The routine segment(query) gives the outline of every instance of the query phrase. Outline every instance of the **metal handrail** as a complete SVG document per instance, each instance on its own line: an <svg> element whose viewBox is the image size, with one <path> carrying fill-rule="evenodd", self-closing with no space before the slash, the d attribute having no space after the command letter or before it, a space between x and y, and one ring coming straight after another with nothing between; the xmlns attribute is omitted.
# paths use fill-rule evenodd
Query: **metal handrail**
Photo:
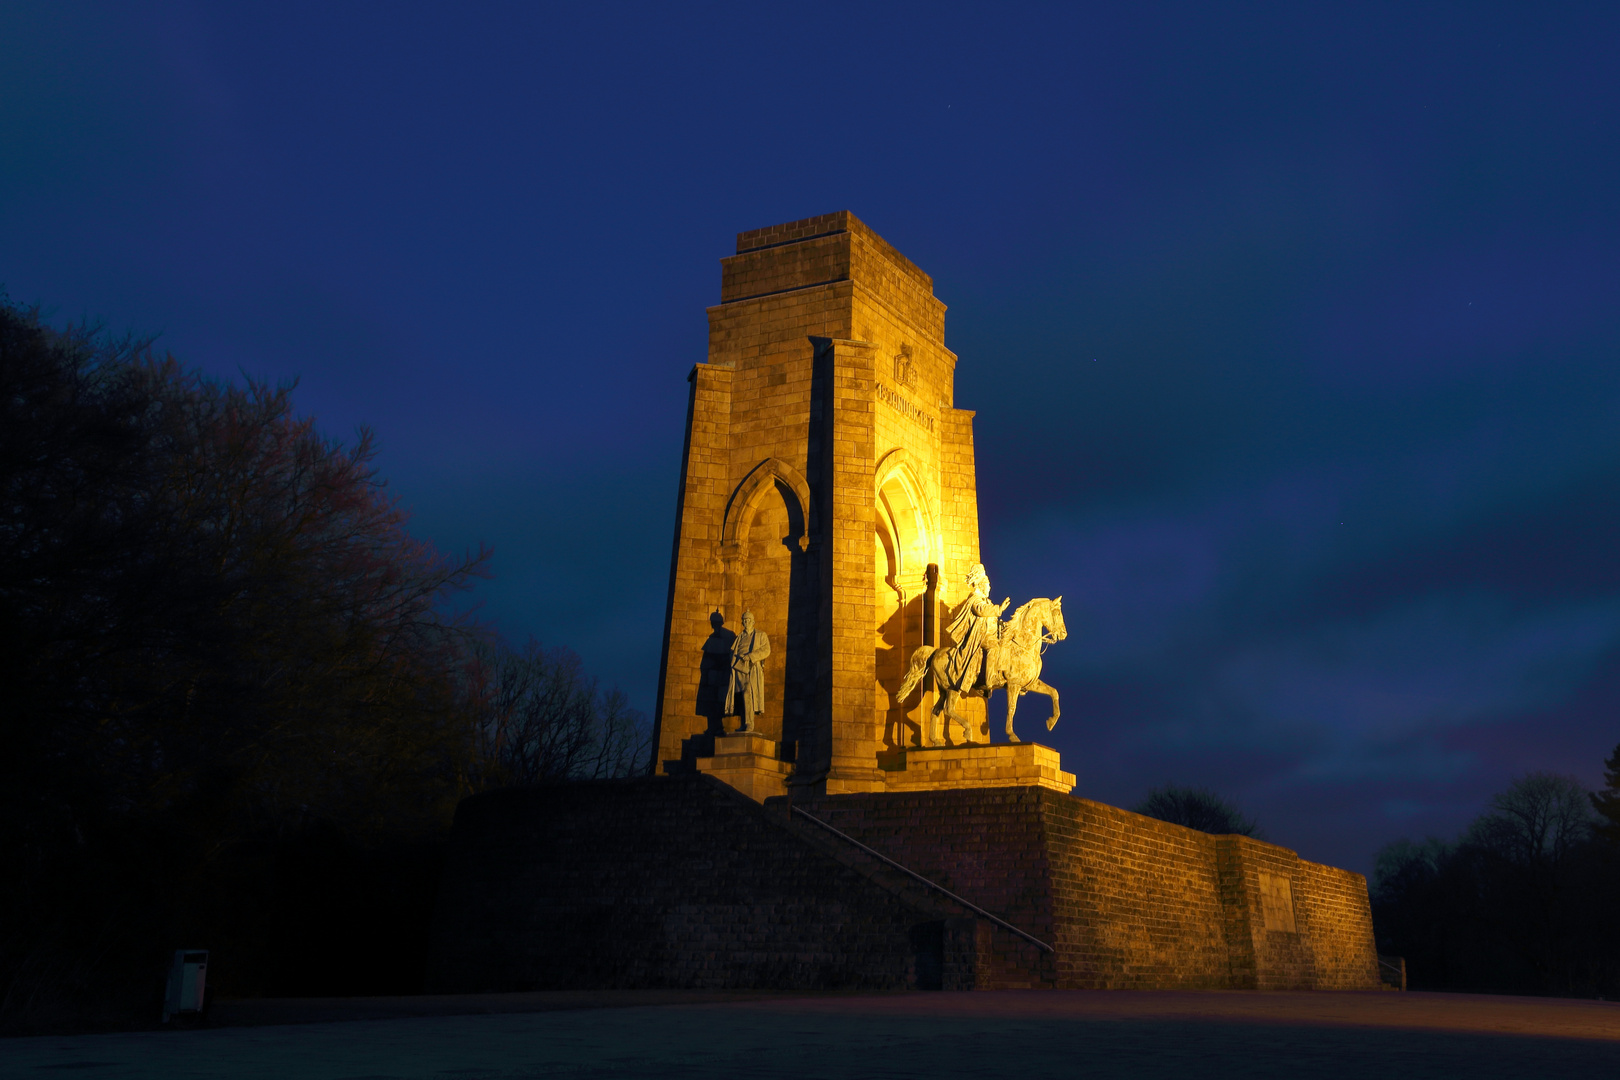
<svg viewBox="0 0 1620 1080"><path fill-rule="evenodd" d="M957 895L868 846L797 806L791 806L792 812L800 815L893 868L900 871L920 883L944 895L954 902L1031 943L1046 952L1055 954L1055 947L1040 940L1003 919Z"/></svg>

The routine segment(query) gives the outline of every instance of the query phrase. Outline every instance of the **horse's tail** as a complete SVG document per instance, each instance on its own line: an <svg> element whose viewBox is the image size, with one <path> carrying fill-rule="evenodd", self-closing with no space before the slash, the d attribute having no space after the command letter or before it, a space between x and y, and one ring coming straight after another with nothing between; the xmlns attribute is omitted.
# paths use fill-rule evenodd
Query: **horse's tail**
<svg viewBox="0 0 1620 1080"><path fill-rule="evenodd" d="M896 702L904 702L921 682L928 669L928 661L935 650L934 646L922 646L914 651L910 665L896 697Z"/></svg>

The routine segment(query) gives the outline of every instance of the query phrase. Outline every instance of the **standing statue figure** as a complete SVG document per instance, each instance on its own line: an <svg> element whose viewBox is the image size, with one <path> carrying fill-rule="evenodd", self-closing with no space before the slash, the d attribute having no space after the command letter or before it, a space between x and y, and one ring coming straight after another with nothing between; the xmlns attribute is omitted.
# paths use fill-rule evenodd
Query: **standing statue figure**
<svg viewBox="0 0 1620 1080"><path fill-rule="evenodd" d="M945 674L945 687L961 694L971 693L978 687L987 670L987 655L1000 641L1000 617L1011 601L1007 599L998 605L990 601L990 581L982 564L975 564L965 576L965 583L974 591L957 611L947 629L955 645L949 649L942 663Z"/></svg>
<svg viewBox="0 0 1620 1080"><path fill-rule="evenodd" d="M737 733L745 733L753 730L753 717L763 711L765 697L764 688L763 661L771 655L769 637L762 631L756 629L752 611L745 611L742 617L742 630L731 644L731 673L726 702L740 714L741 723Z"/></svg>

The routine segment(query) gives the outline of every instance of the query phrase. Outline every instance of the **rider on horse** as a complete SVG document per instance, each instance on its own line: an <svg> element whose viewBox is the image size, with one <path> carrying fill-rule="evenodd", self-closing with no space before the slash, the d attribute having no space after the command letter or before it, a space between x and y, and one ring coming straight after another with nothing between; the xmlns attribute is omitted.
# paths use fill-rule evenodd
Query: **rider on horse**
<svg viewBox="0 0 1620 1080"><path fill-rule="evenodd" d="M947 629L955 643L948 651L944 664L946 680L949 688L964 694L975 690L984 676L988 651L1000 644L1000 617L1011 600L1005 600L999 605L989 601L990 583L982 564L975 564L966 575L966 584L974 591L954 615Z"/></svg>
<svg viewBox="0 0 1620 1080"><path fill-rule="evenodd" d="M1046 724L1050 731L1060 715L1059 693L1040 679L1043 648L1068 637L1060 597L1054 599L1036 598L1021 606L1004 633L999 617L1010 604L989 602L990 583L981 565L976 564L965 578L973 592L955 612L948 628L955 644L946 649L924 644L916 648L894 700L904 703L931 673L939 694L920 737L923 746L935 746L949 737L949 724L956 723L970 743L972 734L967 721L954 710L964 696L987 698L994 689L1006 689L1008 742L1019 742L1012 726L1019 696L1029 691L1050 697L1053 710ZM932 725L943 715L945 731Z"/></svg>

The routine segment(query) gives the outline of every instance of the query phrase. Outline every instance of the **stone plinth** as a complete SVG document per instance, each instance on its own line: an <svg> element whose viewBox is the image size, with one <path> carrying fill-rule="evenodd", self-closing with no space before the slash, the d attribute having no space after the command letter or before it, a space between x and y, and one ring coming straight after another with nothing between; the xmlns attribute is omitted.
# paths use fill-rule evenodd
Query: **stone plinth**
<svg viewBox="0 0 1620 1080"><path fill-rule="evenodd" d="M785 779L791 767L790 763L780 760L780 746L778 742L756 732L739 733L715 737L715 756L696 760L699 771L714 776L760 803L769 797L786 794Z"/></svg>
<svg viewBox="0 0 1620 1080"><path fill-rule="evenodd" d="M903 769L887 773L887 791L919 791L976 788L1013 787L1042 787L1067 795L1077 783L1075 775L1062 771L1059 752L1032 742L909 749L905 754Z"/></svg>

